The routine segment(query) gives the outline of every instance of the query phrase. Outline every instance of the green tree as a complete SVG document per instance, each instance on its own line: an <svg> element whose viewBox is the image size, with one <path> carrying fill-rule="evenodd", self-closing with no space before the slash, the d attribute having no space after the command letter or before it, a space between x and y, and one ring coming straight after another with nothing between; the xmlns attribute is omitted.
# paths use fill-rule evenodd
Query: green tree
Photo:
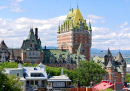
<svg viewBox="0 0 130 91"><path fill-rule="evenodd" d="M6 62L8 61L5 62L0 64L1 67L4 68L18 68L18 64L15 62Z"/></svg>
<svg viewBox="0 0 130 91"><path fill-rule="evenodd" d="M83 86L89 86L91 81L94 81L96 83L94 84L101 82L103 74L104 76L106 72L100 65L99 65L96 63L94 63L90 61L82 61L77 65L79 66L75 69L76 75L77 73L77 78L74 78L77 80L79 77L80 81L80 85Z"/></svg>
<svg viewBox="0 0 130 91"><path fill-rule="evenodd" d="M126 82L130 83L130 74L127 74L126 72Z"/></svg>
<svg viewBox="0 0 130 91"><path fill-rule="evenodd" d="M109 88L105 90L99 90L102 91L114 91L110 88Z"/></svg>
<svg viewBox="0 0 130 91"><path fill-rule="evenodd" d="M19 78L14 76L15 75L12 75L9 77L4 74L3 74L2 70L3 72L3 68L0 67L0 91L22 91L21 88L21 83L19 82Z"/></svg>

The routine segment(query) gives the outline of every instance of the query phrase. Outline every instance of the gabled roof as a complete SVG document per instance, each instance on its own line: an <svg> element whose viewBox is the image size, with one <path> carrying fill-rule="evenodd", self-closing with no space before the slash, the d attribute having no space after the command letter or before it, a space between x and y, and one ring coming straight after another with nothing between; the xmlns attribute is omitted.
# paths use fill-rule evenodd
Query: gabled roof
<svg viewBox="0 0 130 91"><path fill-rule="evenodd" d="M123 62L124 60L120 52L118 52L118 55L117 55L115 60L119 62Z"/></svg>
<svg viewBox="0 0 130 91"><path fill-rule="evenodd" d="M5 43L3 39L1 42L1 47L2 45L6 47L4 48L8 48Z"/></svg>
<svg viewBox="0 0 130 91"><path fill-rule="evenodd" d="M109 49L108 47L108 49L105 56L112 57L112 55Z"/></svg>

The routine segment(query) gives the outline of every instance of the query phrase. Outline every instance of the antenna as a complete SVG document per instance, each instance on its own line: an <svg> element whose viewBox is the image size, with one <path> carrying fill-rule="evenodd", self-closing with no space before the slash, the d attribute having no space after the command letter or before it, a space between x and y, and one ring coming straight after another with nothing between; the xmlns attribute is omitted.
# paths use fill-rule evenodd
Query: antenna
<svg viewBox="0 0 130 91"><path fill-rule="evenodd" d="M120 51L120 45L119 47L119 53Z"/></svg>
<svg viewBox="0 0 130 91"><path fill-rule="evenodd" d="M13 43L12 45L12 50L13 48Z"/></svg>

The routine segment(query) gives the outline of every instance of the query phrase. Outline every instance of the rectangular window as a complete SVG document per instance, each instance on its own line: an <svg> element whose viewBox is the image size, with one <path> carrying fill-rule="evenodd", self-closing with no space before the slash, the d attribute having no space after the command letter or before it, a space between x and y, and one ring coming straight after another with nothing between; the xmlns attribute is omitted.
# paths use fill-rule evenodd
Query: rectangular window
<svg viewBox="0 0 130 91"><path fill-rule="evenodd" d="M17 77L19 77L19 73L17 73Z"/></svg>

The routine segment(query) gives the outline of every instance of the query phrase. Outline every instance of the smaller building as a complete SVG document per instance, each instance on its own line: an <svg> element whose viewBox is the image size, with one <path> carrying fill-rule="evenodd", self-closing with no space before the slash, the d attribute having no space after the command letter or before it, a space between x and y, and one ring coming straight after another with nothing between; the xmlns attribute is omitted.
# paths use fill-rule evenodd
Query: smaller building
<svg viewBox="0 0 130 91"><path fill-rule="evenodd" d="M103 67L106 71L106 74L101 78L104 80L108 80L112 82L113 83L118 82L122 82L124 84L126 81L126 62L122 56L121 52L118 52L117 57L116 55L115 60L113 57L110 50L108 49L103 59L103 56L102 58L98 57L94 57L93 60L93 62L97 63L102 66L102 69Z"/></svg>
<svg viewBox="0 0 130 91"><path fill-rule="evenodd" d="M67 75L63 75L63 70L62 68L61 75L59 76L47 76L46 70L46 66L41 63L36 67L24 67L20 64L19 63L18 68L5 68L5 71L3 73L7 75L9 75L10 78L11 74L15 75L15 76L20 78L20 82L22 82L22 87L21 85L22 91L46 91L47 89L50 90L58 90L63 91L61 90L69 91L69 90L71 87L71 81Z"/></svg>
<svg viewBox="0 0 130 91"><path fill-rule="evenodd" d="M8 48L5 43L4 40L2 40L0 46L0 63L2 63L8 60L9 60L10 55L10 51L9 53Z"/></svg>
<svg viewBox="0 0 130 91"><path fill-rule="evenodd" d="M48 76L47 83L47 89L50 91L50 90L55 91L70 91L71 87L71 81L67 75L68 74L64 75L63 72L63 67L61 70L61 75L59 76Z"/></svg>

